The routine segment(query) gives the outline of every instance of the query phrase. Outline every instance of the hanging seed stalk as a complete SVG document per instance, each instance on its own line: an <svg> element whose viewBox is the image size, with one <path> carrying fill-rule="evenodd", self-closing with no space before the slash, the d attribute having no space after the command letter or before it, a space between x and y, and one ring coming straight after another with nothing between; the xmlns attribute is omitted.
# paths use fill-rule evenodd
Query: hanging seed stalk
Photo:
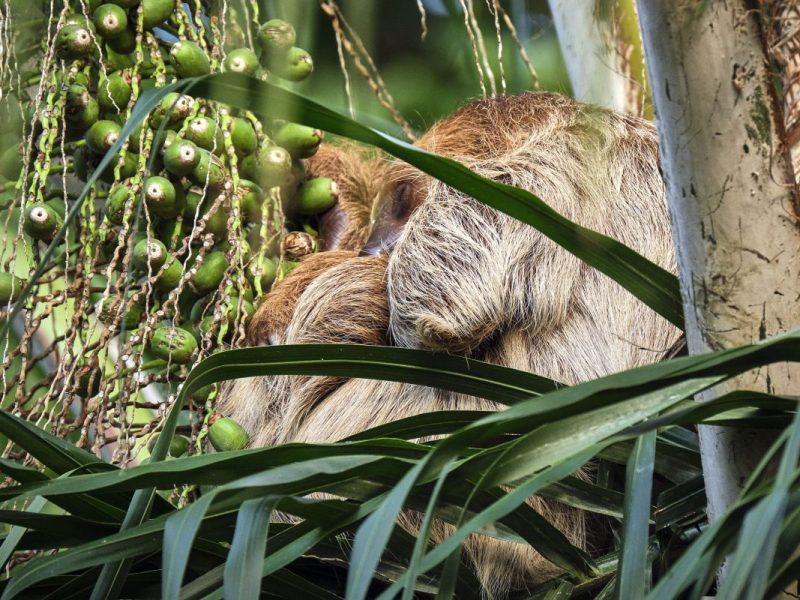
<svg viewBox="0 0 800 600"><path fill-rule="evenodd" d="M2 34L10 49L0 66L0 218L6 240L0 248L0 280L9 290L0 307L0 320L18 333L14 344L2 339L1 406L122 466L146 460L148 442L157 434L180 385L194 364L211 353L244 342L247 324L259 296L267 292L285 263L281 241L292 230L315 230L315 216L290 210L302 181L302 161L316 151L316 145L299 150L274 144L278 130L287 124L260 118L252 113L181 94L168 94L141 122L102 171L95 173L146 89L160 88L182 78L231 69L275 81L299 81L311 73L306 51L294 47L295 32L290 24L274 20L264 28L257 0L244 0L233 6L214 0L138 4L132 8L101 0L55 0L51 3L9 2ZM194 396L185 409L186 453L205 452L211 427L217 444L241 444L238 438L225 441L219 432L239 430L215 414L215 388ZM27 281L32 289L13 320L12 309ZM175 491L181 504L189 499L191 487ZM266 39L276 30L293 44ZM2 451L4 457L20 454L10 442ZM96 173L97 179L82 198L83 185ZM47 248L61 230L64 237L57 248Z"/></svg>

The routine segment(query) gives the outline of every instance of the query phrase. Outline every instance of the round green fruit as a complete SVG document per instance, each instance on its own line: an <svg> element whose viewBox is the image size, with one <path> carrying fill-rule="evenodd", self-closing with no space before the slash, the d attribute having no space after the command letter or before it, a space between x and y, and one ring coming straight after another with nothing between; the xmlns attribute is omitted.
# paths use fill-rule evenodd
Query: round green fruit
<svg viewBox="0 0 800 600"><path fill-rule="evenodd" d="M223 144L217 125L214 120L204 116L199 116L191 120L184 133L185 138L191 141L201 148L208 150L215 150L221 148Z"/></svg>
<svg viewBox="0 0 800 600"><path fill-rule="evenodd" d="M312 56L305 50L297 47L293 47L283 56L279 59L270 62L271 70L280 77L289 81L297 82L306 79L313 71L314 68Z"/></svg>
<svg viewBox="0 0 800 600"><path fill-rule="evenodd" d="M120 225L123 223L125 208L129 202L134 202L134 194L131 189L122 184L116 184L109 192L105 205L105 215L109 222L115 225Z"/></svg>
<svg viewBox="0 0 800 600"><path fill-rule="evenodd" d="M239 48L228 53L223 62L225 71L240 73L247 75L254 75L257 71L259 67L258 59L255 53L249 48Z"/></svg>
<svg viewBox="0 0 800 600"><path fill-rule="evenodd" d="M188 176L194 184L204 188L219 189L224 185L227 175L223 164L219 157L204 149L198 147L199 158L198 163Z"/></svg>
<svg viewBox="0 0 800 600"><path fill-rule="evenodd" d="M67 24L62 26L57 35L55 41L55 47L57 55L64 60L70 60L82 58L89 56L95 49L95 43L91 31L87 26L79 24Z"/></svg>
<svg viewBox="0 0 800 600"><path fill-rule="evenodd" d="M200 159L200 154L197 147L193 142L186 140L176 140L168 146L164 152L164 165L166 169L175 175L181 176L186 175L193 171L198 164Z"/></svg>
<svg viewBox="0 0 800 600"><path fill-rule="evenodd" d="M150 342L149 348L155 356L173 363L182 364L190 363L198 347L195 337L190 333L179 327L160 326L156 329Z"/></svg>
<svg viewBox="0 0 800 600"><path fill-rule="evenodd" d="M169 253L164 243L157 239L143 239L136 243L133 252L133 263L136 268L143 272L149 271L153 273L157 272L166 262L169 257Z"/></svg>
<svg viewBox="0 0 800 600"><path fill-rule="evenodd" d="M99 154L103 154L109 150L117 141L121 132L121 128L119 124L113 121L107 120L101 120L94 123L87 131L85 137L87 145L91 151Z"/></svg>
<svg viewBox="0 0 800 600"><path fill-rule="evenodd" d="M128 22L126 11L122 8L114 4L103 4L96 9L93 14L93 22L98 33L104 37L111 38L121 35L127 30Z"/></svg>
<svg viewBox="0 0 800 600"><path fill-rule="evenodd" d="M190 281L194 289L202 295L217 289L221 282L229 265L224 253L219 251L215 251L207 254L191 277Z"/></svg>
<svg viewBox="0 0 800 600"><path fill-rule="evenodd" d="M259 29L257 33L257 39L259 44L264 52L276 51L281 52L287 51L292 48L296 40L296 33L294 27L289 23L280 19L272 19L263 24Z"/></svg>
<svg viewBox="0 0 800 600"><path fill-rule="evenodd" d="M251 123L245 119L237 117L231 120L229 128L232 143L238 155L245 155L253 153L257 148L257 137L255 129Z"/></svg>
<svg viewBox="0 0 800 600"><path fill-rule="evenodd" d="M58 230L62 223L62 220L56 211L45 203L41 202L37 202L30 205L26 210L26 214L23 227L25 232L32 238L40 240L50 240Z"/></svg>
<svg viewBox="0 0 800 600"><path fill-rule="evenodd" d="M210 426L208 432L208 437L211 444L216 451L232 451L244 449L247 445L249 441L248 436L244 429L234 420L228 417L216 417Z"/></svg>
<svg viewBox="0 0 800 600"><path fill-rule="evenodd" d="M338 190L336 182L329 178L325 177L318 177L307 180L300 186L295 197L295 208L298 213L302 215L318 215L330 209L336 202L338 195Z"/></svg>
<svg viewBox="0 0 800 600"><path fill-rule="evenodd" d="M179 78L197 77L209 74L211 69L209 58L199 45L194 42L186 40L180 40L173 45L170 51L170 57L175 69L176 73Z"/></svg>
<svg viewBox="0 0 800 600"><path fill-rule="evenodd" d="M172 182L165 178L160 176L151 176L145 181L144 188L144 195L145 201L150 209L160 216L166 216L167 218L175 211L177 194L176 189Z"/></svg>
<svg viewBox="0 0 800 600"><path fill-rule="evenodd" d="M140 0L143 14L143 24L145 29L151 29L161 24L168 19L175 9L175 4L174 0Z"/></svg>
<svg viewBox="0 0 800 600"><path fill-rule="evenodd" d="M105 323L111 323L118 315L121 307L119 301L114 297L107 297L97 309L98 318ZM143 308L134 302L123 316L118 324L126 330L130 330L135 328L141 323L144 312Z"/></svg>
<svg viewBox="0 0 800 600"><path fill-rule="evenodd" d="M116 72L109 75L108 78L101 78L98 87L98 95L97 100L100 107L103 111L117 113L125 109L127 106L132 94L131 86L122 74Z"/></svg>
<svg viewBox="0 0 800 600"><path fill-rule="evenodd" d="M173 258L169 264L168 268L163 271L156 282L156 287L163 292L170 292L178 286L183 275L183 266L181 261Z"/></svg>
<svg viewBox="0 0 800 600"><path fill-rule="evenodd" d="M182 456L188 451L190 441L186 436L180 435L174 435L170 443L168 451L168 455L175 458ZM160 433L155 433L149 437L147 444L148 451L152 453L153 450L160 435Z"/></svg>
<svg viewBox="0 0 800 600"><path fill-rule="evenodd" d="M294 123L286 123L276 131L274 139L275 143L284 148L295 158L309 158L315 154L324 138L324 134L321 130Z"/></svg>
<svg viewBox="0 0 800 600"><path fill-rule="evenodd" d="M21 151L20 147L16 145L12 145L0 154L0 173L7 181L16 181L20 175L23 165Z"/></svg>
<svg viewBox="0 0 800 600"><path fill-rule="evenodd" d="M20 295L26 283L23 279L6 272L0 272L0 304L4 305L0 307L0 309L4 309L9 302L14 302Z"/></svg>
<svg viewBox="0 0 800 600"><path fill-rule="evenodd" d="M289 181L292 171L292 158L289 152L285 149L279 146L267 146L258 153L256 160L256 167L258 175L258 182L263 188L267 189L284 185Z"/></svg>
<svg viewBox="0 0 800 600"><path fill-rule="evenodd" d="M270 257L260 256L249 263L246 269L246 273L256 290L260 287L261 293L268 291L276 278L277 270L276 264Z"/></svg>

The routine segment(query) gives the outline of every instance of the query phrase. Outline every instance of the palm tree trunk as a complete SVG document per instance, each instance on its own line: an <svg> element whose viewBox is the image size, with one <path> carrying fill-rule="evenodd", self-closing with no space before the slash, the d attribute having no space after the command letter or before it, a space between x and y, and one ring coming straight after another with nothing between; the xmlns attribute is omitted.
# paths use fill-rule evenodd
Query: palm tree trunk
<svg viewBox="0 0 800 600"><path fill-rule="evenodd" d="M652 111L634 0L549 0L550 9L554 20L562 52L576 98L620 112L652 118Z"/></svg>
<svg viewBox="0 0 800 600"><path fill-rule="evenodd" d="M674 230L686 320L687 343L691 353L741 346L796 327L799 322L800 274L797 188L784 132L781 104L774 91L759 13L748 0L720 2L657 0L639 0L638 6L660 138L662 160ZM743 483L773 439L772 433L702 426L699 431L710 518L717 519L739 495ZM745 374L705 394L702 399L741 389L778 393L796 393L800 370L795 364L783 363Z"/></svg>

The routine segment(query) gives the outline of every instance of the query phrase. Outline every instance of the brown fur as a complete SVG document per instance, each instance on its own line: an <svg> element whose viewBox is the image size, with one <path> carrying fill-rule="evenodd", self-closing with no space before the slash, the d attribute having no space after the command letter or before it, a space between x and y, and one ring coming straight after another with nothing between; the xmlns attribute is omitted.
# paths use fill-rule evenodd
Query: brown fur
<svg viewBox="0 0 800 600"><path fill-rule="evenodd" d="M250 336L254 343L360 342L382 343L459 353L572 383L656 361L677 339L679 332L606 277L592 269L530 227L497 212L400 162L382 166L382 190L373 212L371 240L400 234L388 259L329 252L311 257L275 288L258 309ZM436 125L418 143L423 148L456 158L483 175L533 191L566 217L618 239L667 269L675 268L654 129L642 121L593 108L551 93L476 101ZM388 382L291 376L237 381L223 396L220 408L245 426L257 447L291 441L330 442L395 419L438 410L494 410L499 407L488 401L424 387ZM552 576L557 570L528 546L473 535L464 546L488 595L496 597ZM583 516L576 510L533 497L529 502L579 546L585 543ZM439 523L432 538L439 542L448 529ZM409 512L402 523L413 529L416 517ZM397 194L403 183L410 194ZM357 239L366 239L360 224Z"/></svg>

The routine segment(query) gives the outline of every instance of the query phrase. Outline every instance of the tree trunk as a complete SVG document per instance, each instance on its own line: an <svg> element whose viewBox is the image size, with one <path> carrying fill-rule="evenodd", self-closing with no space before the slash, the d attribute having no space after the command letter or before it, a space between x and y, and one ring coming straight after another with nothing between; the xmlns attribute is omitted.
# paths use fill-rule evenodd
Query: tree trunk
<svg viewBox="0 0 800 600"><path fill-rule="evenodd" d="M747 0L708 3L701 0L639 0L639 13L660 137L662 160L676 244L686 320L687 343L691 354L744 345L798 326L799 317L800 275L797 189L785 139L780 104L774 92L758 13ZM773 433L701 426L700 439L710 518L715 521L738 496L745 480L773 438ZM704 400L739 388L773 393L796 393L800 370L795 364L782 363L745 374L703 395Z"/></svg>
<svg viewBox="0 0 800 600"><path fill-rule="evenodd" d="M651 118L652 113L634 2L630 0L586 0L579 2L572 0L548 0L575 97L580 100L602 106L616 111Z"/></svg>

